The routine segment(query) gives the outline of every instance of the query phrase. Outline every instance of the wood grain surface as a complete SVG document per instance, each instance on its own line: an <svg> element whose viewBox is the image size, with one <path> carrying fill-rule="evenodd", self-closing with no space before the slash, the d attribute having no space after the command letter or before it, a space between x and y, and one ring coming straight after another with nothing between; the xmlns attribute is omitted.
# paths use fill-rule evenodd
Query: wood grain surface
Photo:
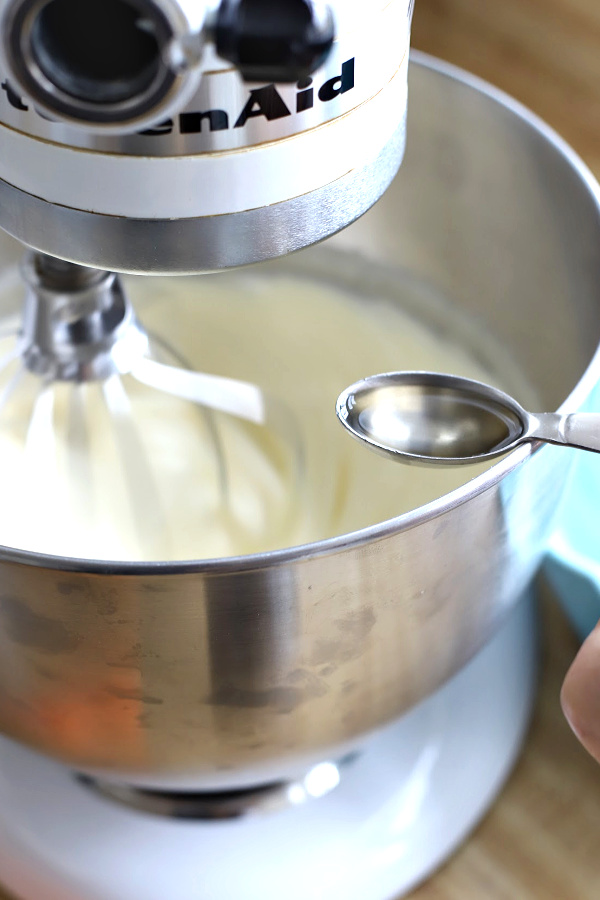
<svg viewBox="0 0 600 900"><path fill-rule="evenodd" d="M579 746L562 716L558 699L562 680L578 645L560 611L548 596L543 603L544 628L542 670L539 699L525 751L501 797L472 837L441 871L412 895L412 900L600 900L600 769ZM600 0L416 0L412 45L468 69L514 95L560 132L600 178Z"/></svg>
<svg viewBox="0 0 600 900"><path fill-rule="evenodd" d="M600 900L600 769L579 746L561 715L558 697L562 679L578 646L560 611L548 597L543 604L544 619L543 662L540 692L531 731L521 760L497 803L470 839L438 873L412 895L413 900ZM600 0L417 0L412 45L473 71L514 95L558 129L600 177ZM0 891L0 900L8 897Z"/></svg>
<svg viewBox="0 0 600 900"><path fill-rule="evenodd" d="M527 105L561 133L600 178L600 0L416 0L412 45L468 69L505 90Z"/></svg>

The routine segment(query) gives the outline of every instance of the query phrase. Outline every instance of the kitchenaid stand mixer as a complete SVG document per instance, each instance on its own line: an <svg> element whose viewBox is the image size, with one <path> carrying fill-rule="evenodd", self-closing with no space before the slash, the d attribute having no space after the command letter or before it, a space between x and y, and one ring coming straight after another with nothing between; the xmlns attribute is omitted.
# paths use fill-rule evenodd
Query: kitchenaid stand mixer
<svg viewBox="0 0 600 900"><path fill-rule="evenodd" d="M458 528L507 574L493 581L454 537L448 553L435 520L422 522L430 537L424 552L415 543L397 551L391 530L321 546L314 556L294 550L209 562L143 564L52 557L7 550L0 564L4 628L0 657L2 672L0 770L0 881L23 900L213 900L290 897L390 900L422 879L456 846L485 810L512 766L528 720L534 681L534 622L527 589L547 523L520 537L537 548L522 566L504 565L505 545L486 544L485 529L502 505L494 490ZM339 3L161 0L5 0L0 4L3 76L0 109L0 226L31 248L23 268L30 291L18 349L27 370L54 383L127 375L154 339L160 364L186 371L186 364L139 326L116 273L161 274L205 272L274 258L322 240L360 217L389 188L404 154L411 1ZM39 699L69 683L94 698L103 690L144 707L133 743L108 726L92 750L59 741ZM340 625L330 653L333 672L304 683L304 667L331 618ZM417 611L428 579L451 587L439 602L439 633L432 613ZM451 82L451 74L419 66L417 96L435 100L438 81ZM397 586L402 579L410 592L407 627L394 631ZM62 310L69 291L78 304L44 331L48 297ZM137 682L124 686L116 682L117 656ZM396 240L389 226L373 240ZM481 607L460 630L477 597ZM453 175L435 162L441 182ZM355 633L363 644L346 652ZM478 91L462 84L465 98Z"/></svg>

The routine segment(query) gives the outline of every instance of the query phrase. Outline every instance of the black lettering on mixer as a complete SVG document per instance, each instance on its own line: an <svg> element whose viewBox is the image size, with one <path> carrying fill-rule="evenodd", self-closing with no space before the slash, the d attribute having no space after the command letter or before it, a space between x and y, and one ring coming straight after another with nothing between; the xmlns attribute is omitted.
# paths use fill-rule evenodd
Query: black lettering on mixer
<svg viewBox="0 0 600 900"><path fill-rule="evenodd" d="M8 81L6 80L1 82L0 87L5 91L9 104L15 109L22 111L28 111L29 107L12 87ZM59 121L35 106L32 106L36 114L47 121L52 122Z"/></svg>
<svg viewBox="0 0 600 900"><path fill-rule="evenodd" d="M290 111L273 83L267 86L250 91L250 96L245 106L236 122L234 127L237 128L244 126L249 118L263 116L269 121L292 115Z"/></svg>
<svg viewBox="0 0 600 900"><path fill-rule="evenodd" d="M224 110L218 109L214 109L204 112L187 112L180 114L179 121L180 133L184 134L197 133L201 133L204 121L208 121L209 128L211 132L229 129L229 119L228 115Z"/></svg>
<svg viewBox="0 0 600 900"><path fill-rule="evenodd" d="M152 128L144 130L138 133L147 136L156 136L160 135L171 134L173 131L174 124L172 119L166 119L156 125Z"/></svg>
<svg viewBox="0 0 600 900"><path fill-rule="evenodd" d="M342 70L341 75L330 79L323 84L318 93L319 99L324 102L328 102L341 94L345 93L353 88L355 83L355 62L354 58L345 62L342 66Z"/></svg>
<svg viewBox="0 0 600 900"><path fill-rule="evenodd" d="M5 91L8 101L13 108L24 111L28 111L28 106L24 104L21 98L13 89L7 81L3 81L1 84L1 88Z"/></svg>
<svg viewBox="0 0 600 900"><path fill-rule="evenodd" d="M314 90L311 86L314 81L310 77L298 82L297 87L300 90L296 96L296 112L299 113L314 107Z"/></svg>
<svg viewBox="0 0 600 900"><path fill-rule="evenodd" d="M171 134L175 132L182 134L201 134L206 127L211 132L230 130L230 114L225 110L216 108L200 111L186 111L173 118L166 119L149 128L139 132L142 136L157 137ZM340 74L326 80L317 91L310 77L297 82L294 113L299 114L314 108L316 97L322 103L327 103L355 88L355 57L342 63ZM261 117L270 122L293 115L290 109L274 83L259 88L251 89L248 97L234 124L233 128L241 128L251 119ZM8 81L4 80L0 84L12 109L27 112L30 108L13 88ZM33 107L36 114L49 121L57 121Z"/></svg>
<svg viewBox="0 0 600 900"><path fill-rule="evenodd" d="M236 128L244 126L248 119L263 116L269 121L292 115L290 111L274 84L250 91L250 96L235 124ZM328 79L321 87L318 92L318 97L321 102L328 102L354 88L355 84L355 59L351 58L342 64L341 74ZM296 112L299 113L314 107L314 90L312 86L312 78L298 83L299 91L296 98Z"/></svg>

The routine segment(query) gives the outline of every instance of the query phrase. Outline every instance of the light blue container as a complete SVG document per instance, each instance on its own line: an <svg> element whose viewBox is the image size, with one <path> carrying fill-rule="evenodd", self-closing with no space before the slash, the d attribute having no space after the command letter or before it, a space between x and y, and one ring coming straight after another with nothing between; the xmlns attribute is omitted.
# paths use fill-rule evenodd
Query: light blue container
<svg viewBox="0 0 600 900"><path fill-rule="evenodd" d="M577 633L583 639L590 633L600 618L600 519L598 513L600 506L600 455L581 452L575 466L556 530L551 539L544 563L544 571Z"/></svg>
<svg viewBox="0 0 600 900"><path fill-rule="evenodd" d="M580 638L585 639L600 619L600 518L598 514L600 507L600 454L572 450L576 457L557 522L557 528L550 540L543 569L569 619ZM585 411L599 412L600 408L600 387L596 387L583 407Z"/></svg>

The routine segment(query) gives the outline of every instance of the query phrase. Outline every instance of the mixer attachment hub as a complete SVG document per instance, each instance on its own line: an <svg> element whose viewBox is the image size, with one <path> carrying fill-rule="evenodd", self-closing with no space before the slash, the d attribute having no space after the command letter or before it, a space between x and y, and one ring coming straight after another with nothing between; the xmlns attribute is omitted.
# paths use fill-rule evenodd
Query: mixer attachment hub
<svg viewBox="0 0 600 900"><path fill-rule="evenodd" d="M117 276L113 273L69 263L41 253L29 252L22 263L22 273L27 286L23 316L21 354L27 369L49 380L84 382L104 380L112 375L127 373L148 350L148 338L137 322L131 305Z"/></svg>

